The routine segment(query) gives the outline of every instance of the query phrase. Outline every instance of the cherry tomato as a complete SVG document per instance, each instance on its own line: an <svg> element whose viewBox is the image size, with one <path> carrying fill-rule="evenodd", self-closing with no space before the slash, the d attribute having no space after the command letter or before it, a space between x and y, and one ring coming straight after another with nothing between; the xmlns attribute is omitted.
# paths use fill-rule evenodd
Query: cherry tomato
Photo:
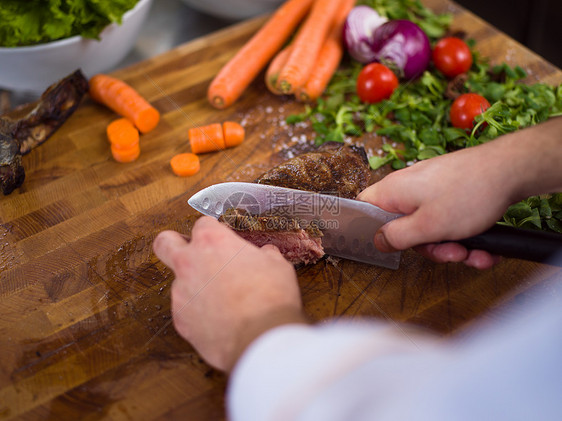
<svg viewBox="0 0 562 421"><path fill-rule="evenodd" d="M437 42L432 53L432 57L435 67L446 76L451 78L468 71L472 65L473 60L472 55L468 46L463 40L455 37L446 37Z"/></svg>
<svg viewBox="0 0 562 421"><path fill-rule="evenodd" d="M357 79L356 88L361 101L368 103L375 103L390 97L393 92L399 84L398 79L394 73L387 67L380 63L372 63L365 66L361 71Z"/></svg>
<svg viewBox="0 0 562 421"><path fill-rule="evenodd" d="M453 103L450 110L450 119L453 126L459 128L467 130L472 130L475 116L479 115L489 108L490 104L483 96L473 93L467 93L459 96Z"/></svg>

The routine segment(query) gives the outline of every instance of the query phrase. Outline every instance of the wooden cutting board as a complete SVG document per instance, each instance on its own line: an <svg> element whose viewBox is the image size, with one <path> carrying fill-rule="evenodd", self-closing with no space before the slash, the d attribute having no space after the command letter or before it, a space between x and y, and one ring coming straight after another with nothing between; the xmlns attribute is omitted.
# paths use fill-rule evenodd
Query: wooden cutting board
<svg viewBox="0 0 562 421"><path fill-rule="evenodd" d="M116 115L86 98L71 119L47 142L23 158L28 177L22 188L0 199L0 419L174 419L207 420L224 418L225 377L207 366L175 332L170 319L169 291L173 276L153 255L150 244L157 233L168 228L188 234L198 214L185 203L190 196L202 188L223 181L250 181L261 172L310 146L313 132L308 127L288 128L283 117L302 110L301 104L269 94L260 77L234 106L221 112L209 107L205 95L211 78L263 22L263 18L246 22L181 46L162 55L114 73L128 82L160 110L163 118L157 129L141 137L141 157L134 163L120 164L113 161L103 130ZM317 320L333 316L370 316L395 322L412 322L446 336L491 309L484 318L504 318L500 303L513 302L512 311L517 311L519 303L533 299L537 291L546 289L559 268L507 259L491 270L479 272L457 264L434 265L413 252L404 252L400 269L394 271L343 260L334 265L325 261L297 269L307 314ZM529 71L528 82L562 83L561 71L461 8L445 0L425 1L438 12L448 10L455 15L454 28L466 30L477 42L477 50L494 61L520 65ZM243 122L248 138L240 147L202 156L202 172L191 178L174 177L168 163L174 154L188 150L186 133L189 127L228 120ZM370 153L378 146L379 139L367 137L361 141ZM373 182L385 174L373 173Z"/></svg>

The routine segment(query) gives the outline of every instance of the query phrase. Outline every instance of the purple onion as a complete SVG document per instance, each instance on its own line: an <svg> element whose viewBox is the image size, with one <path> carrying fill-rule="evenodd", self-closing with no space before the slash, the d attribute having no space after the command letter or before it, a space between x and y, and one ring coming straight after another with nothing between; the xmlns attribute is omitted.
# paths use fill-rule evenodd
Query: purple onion
<svg viewBox="0 0 562 421"><path fill-rule="evenodd" d="M392 20L378 27L374 32L370 46L375 58L373 61L378 61L384 64L395 72L400 78L408 80L413 79L421 75L428 67L431 57L431 49L429 39L423 30L416 24L408 20Z"/></svg>
<svg viewBox="0 0 562 421"><path fill-rule="evenodd" d="M362 63L369 63L376 60L376 55L371 46L373 34L377 28L387 21L387 19L379 15L372 7L361 5L353 8L349 13L346 19L343 30L343 38L344 44L351 57Z"/></svg>

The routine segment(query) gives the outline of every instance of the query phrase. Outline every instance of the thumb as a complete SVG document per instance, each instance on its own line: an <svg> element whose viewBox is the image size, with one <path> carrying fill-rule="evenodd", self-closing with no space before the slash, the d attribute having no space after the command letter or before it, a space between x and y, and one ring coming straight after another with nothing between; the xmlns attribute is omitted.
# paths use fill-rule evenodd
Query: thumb
<svg viewBox="0 0 562 421"><path fill-rule="evenodd" d="M424 221L420 212L417 211L412 214L398 218L382 226L375 235L374 242L377 249L383 252L392 252L400 250L404 250L417 245L440 241L439 232L431 229L432 226L430 221Z"/></svg>
<svg viewBox="0 0 562 421"><path fill-rule="evenodd" d="M261 249L262 250L275 253L280 253L280 251L278 247L276 245L272 244L266 244L262 246Z"/></svg>
<svg viewBox="0 0 562 421"><path fill-rule="evenodd" d="M270 256L276 259L280 259L285 260L285 259L279 248L275 245L271 244L265 244L265 245L261 247L261 250L268 254Z"/></svg>

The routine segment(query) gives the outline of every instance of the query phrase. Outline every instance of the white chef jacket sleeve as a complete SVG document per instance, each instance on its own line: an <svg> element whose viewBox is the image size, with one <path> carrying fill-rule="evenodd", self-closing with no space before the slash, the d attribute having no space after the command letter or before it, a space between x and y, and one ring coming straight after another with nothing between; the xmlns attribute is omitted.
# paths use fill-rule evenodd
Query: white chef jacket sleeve
<svg viewBox="0 0 562 421"><path fill-rule="evenodd" d="M231 421L350 420L512 420L559 420L562 408L562 306L559 300L554 302L544 302L499 325L480 325L459 339L442 339L392 323L374 322L332 322L319 325L285 325L265 333L251 344L237 364L230 378L227 396L227 408Z"/></svg>

